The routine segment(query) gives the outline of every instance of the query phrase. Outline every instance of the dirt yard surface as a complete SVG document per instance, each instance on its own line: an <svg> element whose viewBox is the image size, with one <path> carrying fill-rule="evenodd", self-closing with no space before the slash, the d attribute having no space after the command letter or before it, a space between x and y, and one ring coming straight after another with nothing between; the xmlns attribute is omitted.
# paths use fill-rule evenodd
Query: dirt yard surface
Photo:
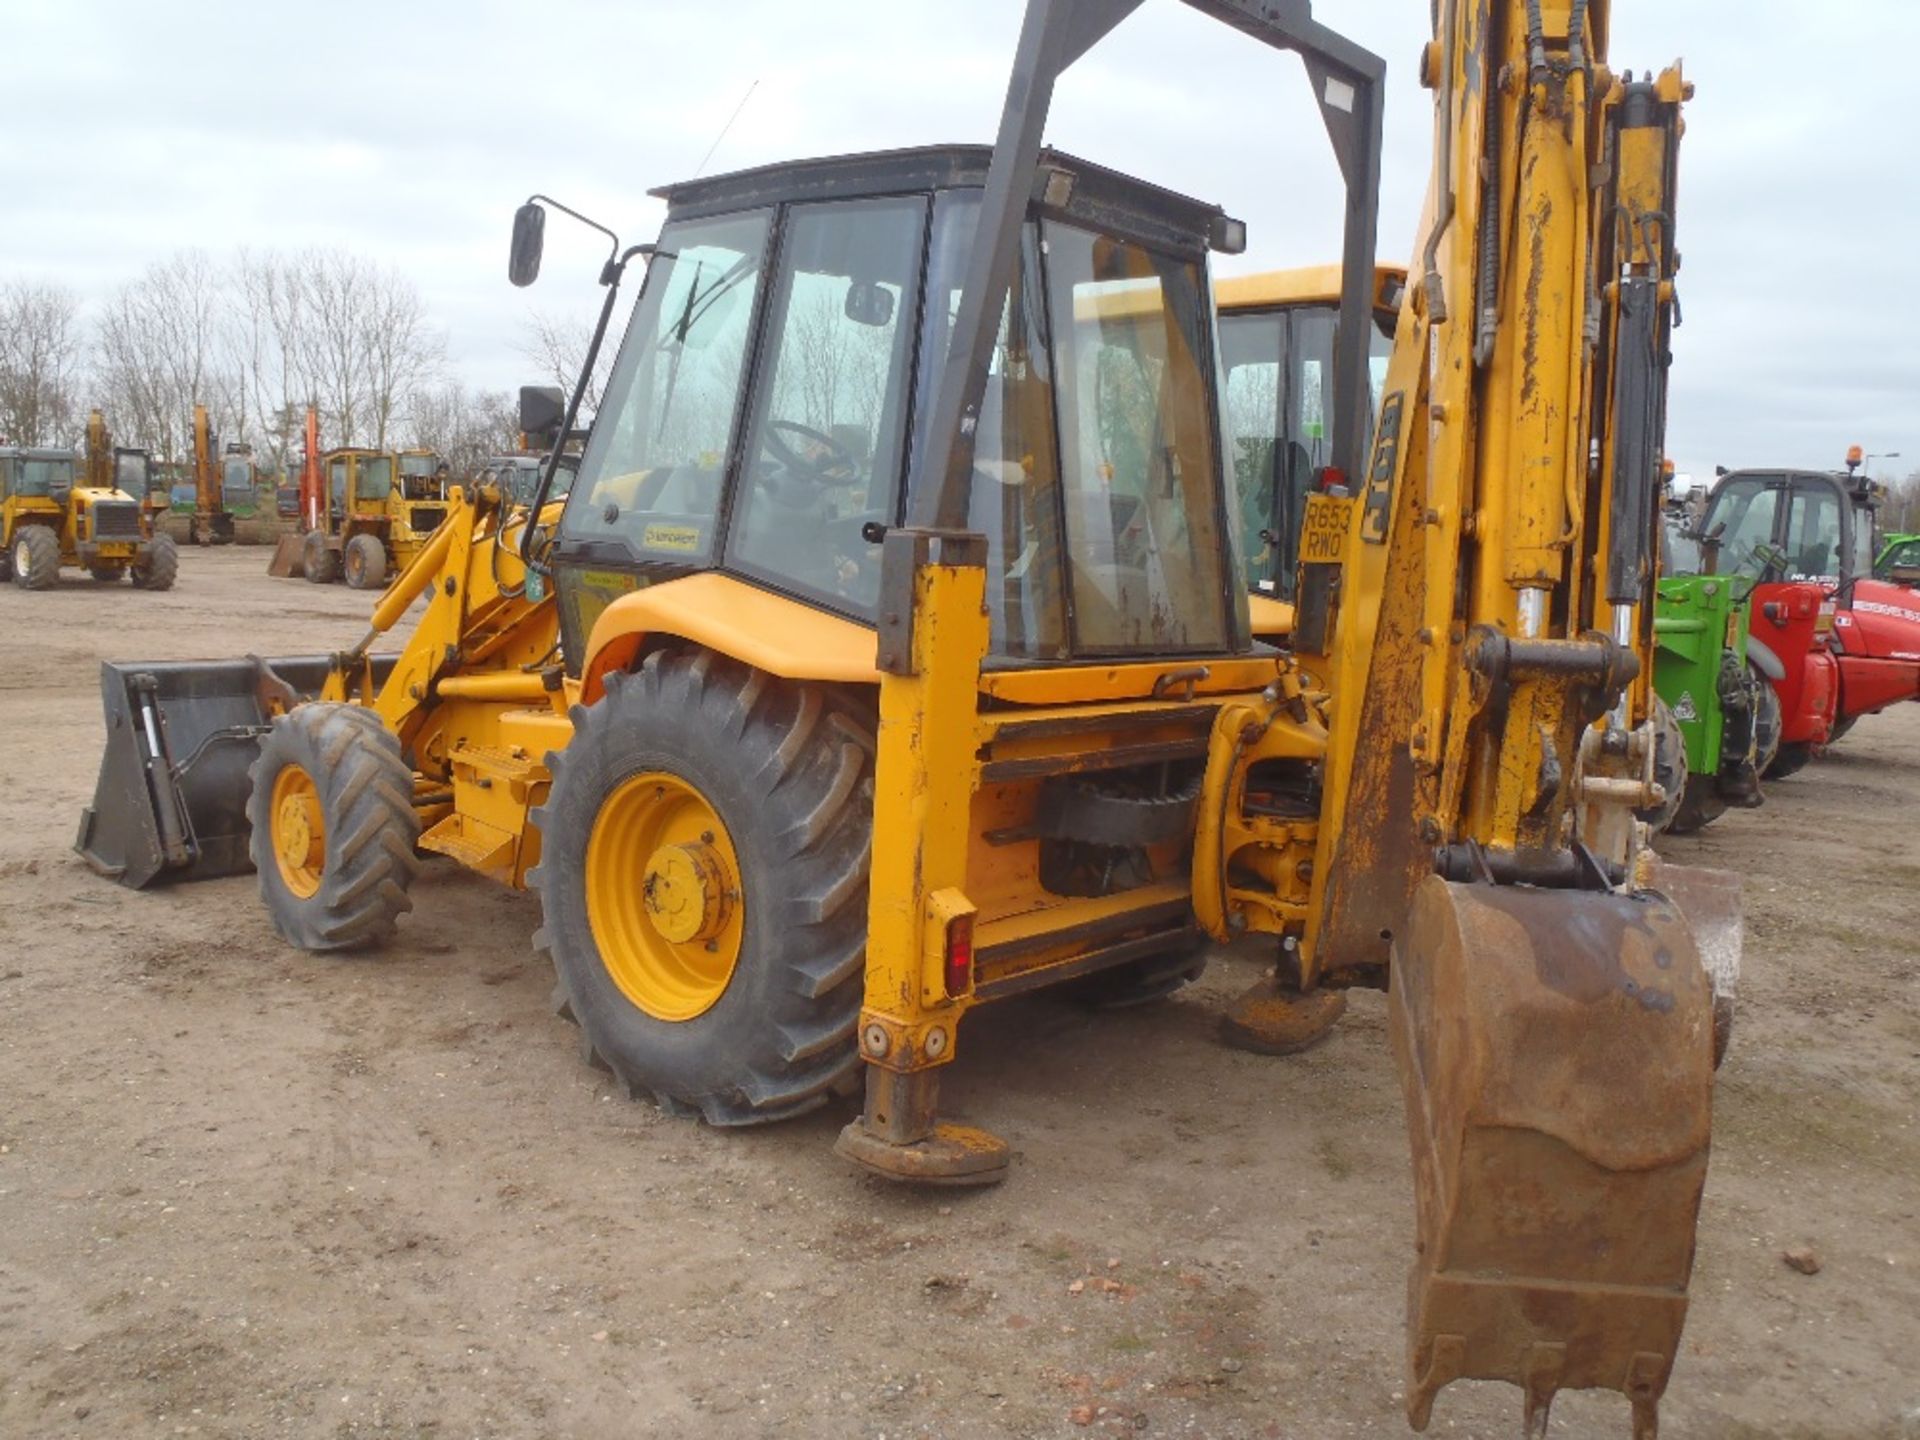
<svg viewBox="0 0 1920 1440"><path fill-rule="evenodd" d="M96 660L315 652L349 643L364 627L366 596L265 577L265 550L187 551L177 591L158 596L71 580L47 595L0 587L0 722L10 755L0 845L0 1436L470 1437L1383 1436L1402 1435L1402 1310L1412 1219L1405 1140L1381 997L1361 994L1332 1040L1304 1058L1263 1060L1215 1044L1216 1018L1257 967L1223 956L1200 985L1155 1010L1094 1015L1056 1000L1019 1001L972 1017L944 1091L949 1115L993 1127L1015 1147L1011 1179L988 1193L914 1194L860 1177L830 1153L841 1108L772 1130L722 1134L628 1101L576 1056L576 1032L548 1011L551 975L529 947L538 905L441 864L426 870L395 946L348 960L292 953L272 935L248 876L135 895L91 874L69 850L101 742ZM1920 1436L1920 708L1863 721L1839 751L1668 854L1745 874L1749 931L1738 1027L1719 1085L1715 1144L1687 1334L1662 1417L1676 1438ZM1505 1387L1457 1386L1439 1399L1435 1434L1516 1435L1521 1405ZM1627 1407L1617 1396L1570 1394L1557 1406L1556 1436L1625 1436ZM1782 1262L1801 1248L1818 1258L1814 1275Z"/></svg>

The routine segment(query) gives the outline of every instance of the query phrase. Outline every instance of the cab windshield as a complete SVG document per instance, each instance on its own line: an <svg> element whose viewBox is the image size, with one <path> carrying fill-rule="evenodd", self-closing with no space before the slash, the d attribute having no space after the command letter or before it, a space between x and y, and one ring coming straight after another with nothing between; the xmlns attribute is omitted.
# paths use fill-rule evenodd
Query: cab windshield
<svg viewBox="0 0 1920 1440"><path fill-rule="evenodd" d="M437 459L430 455L402 455L400 459L400 473L403 478L415 479L420 478L430 478L437 472Z"/></svg>

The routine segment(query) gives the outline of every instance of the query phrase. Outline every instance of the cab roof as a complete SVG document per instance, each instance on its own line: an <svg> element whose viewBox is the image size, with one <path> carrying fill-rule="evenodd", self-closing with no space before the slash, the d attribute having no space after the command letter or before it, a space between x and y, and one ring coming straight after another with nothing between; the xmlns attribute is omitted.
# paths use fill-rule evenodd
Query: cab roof
<svg viewBox="0 0 1920 1440"><path fill-rule="evenodd" d="M993 149L978 145L937 145L791 161L658 187L648 193L667 202L669 222L789 203L871 197L984 187ZM1097 227L1110 227L1151 243L1204 252L1212 224L1226 215L1222 208L1051 149L1042 149L1036 169L1034 201L1043 211ZM1060 175L1069 182L1061 204Z"/></svg>

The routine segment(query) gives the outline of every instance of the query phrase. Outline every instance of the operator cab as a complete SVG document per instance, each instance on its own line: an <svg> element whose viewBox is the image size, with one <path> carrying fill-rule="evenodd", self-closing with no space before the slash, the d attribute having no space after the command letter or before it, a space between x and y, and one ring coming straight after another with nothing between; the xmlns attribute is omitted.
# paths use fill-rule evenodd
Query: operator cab
<svg viewBox="0 0 1920 1440"><path fill-rule="evenodd" d="M1806 581L1832 589L1871 574L1873 562L1873 513L1877 501L1866 481L1828 472L1759 470L1728 472L1714 487L1699 532L1718 544L1720 570L1759 581Z"/></svg>
<svg viewBox="0 0 1920 1440"><path fill-rule="evenodd" d="M65 503L74 486L77 456L71 450L15 447L0 448L0 498L49 499L61 504Z"/></svg>
<svg viewBox="0 0 1920 1440"><path fill-rule="evenodd" d="M572 488L552 555L567 657L576 665L594 620L622 592L712 567L871 626L880 590L880 532L903 521L912 484L932 483L945 459L923 453L992 152L985 147L937 147L793 163L663 188L669 213ZM1229 477L1225 478L1206 254L1225 217L1218 209L1051 151L1044 153L978 422L969 526L988 539L987 585L994 661L1060 663L1124 655L1234 654L1251 648Z"/></svg>

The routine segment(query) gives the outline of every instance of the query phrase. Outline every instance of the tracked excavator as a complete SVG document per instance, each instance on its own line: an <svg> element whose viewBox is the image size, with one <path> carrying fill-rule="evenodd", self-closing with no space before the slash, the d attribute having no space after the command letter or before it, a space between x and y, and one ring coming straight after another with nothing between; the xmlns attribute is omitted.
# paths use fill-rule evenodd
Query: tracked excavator
<svg viewBox="0 0 1920 1440"><path fill-rule="evenodd" d="M1055 80L1139 4L1029 0L996 143L798 162L668 186L659 241L607 253L600 325L570 400L523 394L523 430L570 435L626 266L644 259L646 278L564 504L550 463L525 505L489 485L451 491L445 523L378 601L366 637L335 656L105 666L106 757L77 848L126 885L255 870L274 927L314 952L378 945L402 919L422 856L442 855L539 897L558 1010L626 1089L723 1126L777 1120L864 1091L839 1152L886 1178L957 1185L1002 1178L1005 1143L939 1117L939 1079L976 1007L1063 981L1138 1000L1177 990L1219 941L1255 948L1275 969L1233 1012L1242 1043L1284 1052L1326 1032L1351 985L1385 986L1412 1142L1418 1230L1410 1285L1408 1419L1422 1429L1448 1381L1499 1378L1521 1387L1531 1434L1565 1386L1623 1391L1637 1436L1652 1436L1681 1335L1709 1142L1712 1078L1738 968L1738 910L1725 878L1661 866L1634 811L1656 801L1647 682L1666 331L1672 317L1674 178L1684 81L1609 70L1607 4L1440 3L1419 70L1435 101L1435 172L1370 444L1367 385L1384 64L1291 2L1186 0L1305 67L1347 189L1329 482L1306 502L1292 653L1253 638L1223 433L1208 254L1242 249L1245 227L1218 209L1041 146ZM533 281L553 200L535 195L516 213L509 278ZM397 653L383 640L425 598Z"/></svg>

